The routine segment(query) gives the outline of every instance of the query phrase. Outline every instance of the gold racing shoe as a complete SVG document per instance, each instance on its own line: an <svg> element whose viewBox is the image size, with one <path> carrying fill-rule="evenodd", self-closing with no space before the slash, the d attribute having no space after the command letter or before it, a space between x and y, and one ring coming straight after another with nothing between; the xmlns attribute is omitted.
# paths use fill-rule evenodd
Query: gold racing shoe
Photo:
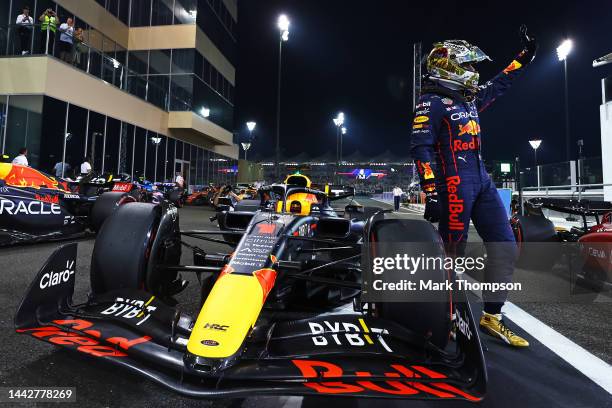
<svg viewBox="0 0 612 408"><path fill-rule="evenodd" d="M491 314L484 312L483 313L480 320L480 328L486 333L494 337L497 337L501 339L506 343L514 347L528 347L530 342L512 332L504 323L502 319L502 314Z"/></svg>

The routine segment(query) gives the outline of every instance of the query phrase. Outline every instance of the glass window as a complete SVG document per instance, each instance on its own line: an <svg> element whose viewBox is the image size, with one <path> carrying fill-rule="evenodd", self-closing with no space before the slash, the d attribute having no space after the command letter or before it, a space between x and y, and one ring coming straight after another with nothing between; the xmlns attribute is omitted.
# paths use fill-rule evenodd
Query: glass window
<svg viewBox="0 0 612 408"><path fill-rule="evenodd" d="M193 189L193 185L197 184L197 147L193 145L191 145L190 166L190 176L189 181L190 185L190 189Z"/></svg>
<svg viewBox="0 0 612 408"><path fill-rule="evenodd" d="M140 26L150 26L151 10L151 0L131 0L131 18L130 25L135 27Z"/></svg>
<svg viewBox="0 0 612 408"><path fill-rule="evenodd" d="M173 22L173 11L172 13L173 5L173 0L152 0L152 25L171 25Z"/></svg>
<svg viewBox="0 0 612 408"><path fill-rule="evenodd" d="M83 161L85 153L87 135L86 134L87 130L88 110L74 105L70 105L69 108L68 124L66 142L66 161L74 171L77 176L80 172L80 165Z"/></svg>
<svg viewBox="0 0 612 408"><path fill-rule="evenodd" d="M167 138L161 134L157 134L155 140L151 135L155 134L149 133L152 144L148 147L154 148L155 152L155 161L156 167L154 177L155 182L163 182L165 178L165 165L166 143Z"/></svg>
<svg viewBox="0 0 612 408"><path fill-rule="evenodd" d="M174 160L175 154L175 140L171 138L168 138L167 141L166 157L165 168L165 180L172 181L173 179Z"/></svg>
<svg viewBox="0 0 612 408"><path fill-rule="evenodd" d="M44 136L41 131L36 135L39 139L39 146L38 169L53 174L53 168L55 164L62 161L65 132L67 103L55 99L50 97L44 97L43 110ZM11 103L13 98L9 98ZM35 163L32 163L33 168ZM32 157L34 160L34 153Z"/></svg>
<svg viewBox="0 0 612 408"><path fill-rule="evenodd" d="M136 133L134 143L134 168L133 175L134 179L138 179L140 177L144 177L145 162L146 136L146 130L139 127L136 127Z"/></svg>
<svg viewBox="0 0 612 408"><path fill-rule="evenodd" d="M121 122L108 116L107 122L105 142L104 161L104 171L115 174L118 172L119 164L119 141L121 128Z"/></svg>
<svg viewBox="0 0 612 408"><path fill-rule="evenodd" d="M120 160L119 173L126 173L132 175L132 171L134 144L134 132L135 128L132 124L123 123L122 128L120 140L121 144L120 153Z"/></svg>
<svg viewBox="0 0 612 408"><path fill-rule="evenodd" d="M130 51L128 61L128 68L138 74L144 75L148 74L148 51Z"/></svg>
<svg viewBox="0 0 612 408"><path fill-rule="evenodd" d="M169 79L169 75L156 75L152 76L149 76L149 83L147 97L148 101L161 109L168 110L168 103Z"/></svg>
<svg viewBox="0 0 612 408"><path fill-rule="evenodd" d="M113 16L118 17L119 13L119 0L105 0L107 1L106 8Z"/></svg>
<svg viewBox="0 0 612 408"><path fill-rule="evenodd" d="M96 112L90 111L89 114L89 121L88 140L87 147L88 155L91 159L90 163L94 171L102 171L102 155L104 138L105 124L106 117Z"/></svg>
<svg viewBox="0 0 612 408"><path fill-rule="evenodd" d="M119 2L119 12L118 16L119 20L123 22L124 24L129 25L129 8L130 0L118 0Z"/></svg>
<svg viewBox="0 0 612 408"><path fill-rule="evenodd" d="M149 74L169 74L170 72L171 50L151 50L149 60Z"/></svg>
<svg viewBox="0 0 612 408"><path fill-rule="evenodd" d="M202 187L205 185L206 170L205 165L206 167L206 161L205 156L207 153L207 151L201 148L198 148L197 167L196 184Z"/></svg>
<svg viewBox="0 0 612 408"><path fill-rule="evenodd" d="M197 0L175 0L174 13L174 24L193 24L196 22L197 14Z"/></svg>
<svg viewBox="0 0 612 408"><path fill-rule="evenodd" d="M183 143L184 142L176 140L175 158L178 159L182 160L183 158Z"/></svg>
<svg viewBox="0 0 612 408"><path fill-rule="evenodd" d="M7 100L8 96L2 95L0 97L0 153L5 153L5 142L4 138L6 133L5 128L6 130L6 123L7 117L6 113L7 107Z"/></svg>
<svg viewBox="0 0 612 408"><path fill-rule="evenodd" d="M170 109L173 111L184 111L192 109L193 85L194 80L193 75L172 75Z"/></svg>
<svg viewBox="0 0 612 408"><path fill-rule="evenodd" d="M176 49L172 51L172 62L171 71L173 74L180 73L192 73L198 71L194 71L194 65L196 49Z"/></svg>
<svg viewBox="0 0 612 408"><path fill-rule="evenodd" d="M155 181L155 176L157 164L156 161L156 152L154 140L157 138L157 134L154 132L147 131L146 150L146 161L145 168L146 166L145 178L151 181Z"/></svg>
<svg viewBox="0 0 612 408"><path fill-rule="evenodd" d="M43 96L10 96L8 100L7 116L4 116L5 106L2 106L2 127L6 126L1 136L6 136L3 152L13 158L18 154L20 148L24 147L28 148L28 156L29 164L33 167L38 167L40 163L40 151L41 127L43 107ZM7 101L4 97L2 101Z"/></svg>

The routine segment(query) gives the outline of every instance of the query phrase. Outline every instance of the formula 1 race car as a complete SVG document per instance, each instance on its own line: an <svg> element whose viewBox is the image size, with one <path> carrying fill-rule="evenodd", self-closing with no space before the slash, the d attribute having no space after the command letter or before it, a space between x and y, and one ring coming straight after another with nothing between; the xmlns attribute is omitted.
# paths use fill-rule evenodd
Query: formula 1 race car
<svg viewBox="0 0 612 408"><path fill-rule="evenodd" d="M479 335L465 293L440 290L433 302L360 302L362 270L372 257L372 243L425 242L435 248L437 256L444 256L444 248L432 224L381 211L364 221L351 217L354 207L345 208L345 217L338 216L324 192L298 185L278 184L260 189L260 204L257 210L227 212L225 231L179 231L177 208L166 202L157 206L146 203L131 203L121 207L104 223L95 243L91 264L91 295L85 304L73 304L77 244L69 244L57 250L38 273L17 310L15 322L17 332L126 368L186 396L206 398L246 397L255 394L375 397L480 401L485 395L487 376ZM178 273L195 273L200 283L200 310L196 319L175 307L172 296L186 286ZM229 253L210 253L181 240L181 235L229 245ZM428 278L441 284L450 281L448 270L428 270ZM179 265L182 246L193 249L194 265ZM381 245L376 256L392 256ZM226 242L220 236L231 236L237 239Z"/></svg>
<svg viewBox="0 0 612 408"><path fill-rule="evenodd" d="M123 193L105 193L99 197L77 194L69 190L67 184L30 167L0 162L0 246L20 243L69 238L97 231L105 220L118 206L135 200Z"/></svg>
<svg viewBox="0 0 612 408"><path fill-rule="evenodd" d="M594 289L612 288L612 204L604 202L577 201L549 198L530 199L526 204L526 216L515 215L511 221L520 252L519 265L535 266L536 269L549 270L560 259L560 255L566 255L577 260L571 268L577 268L575 277L579 283L583 283ZM539 243L558 243L563 251L547 251Z"/></svg>

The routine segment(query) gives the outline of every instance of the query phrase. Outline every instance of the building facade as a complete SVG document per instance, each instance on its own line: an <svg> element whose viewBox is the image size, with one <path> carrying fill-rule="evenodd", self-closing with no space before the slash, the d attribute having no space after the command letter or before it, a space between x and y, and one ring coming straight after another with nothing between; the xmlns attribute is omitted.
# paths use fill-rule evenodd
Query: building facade
<svg viewBox="0 0 612 408"><path fill-rule="evenodd" d="M125 173L155 181L171 180L180 171L193 187L213 183L230 183L235 180L239 150L233 139L233 116L234 112L237 8L236 0L3 0L0 6L0 151L13 158L22 146L28 149L30 165L49 173L56 162L66 162L74 169L88 156L96 171ZM18 18L26 7L30 9L31 25ZM74 22L74 31L59 28L70 19ZM55 25L44 14L49 8L56 19Z"/></svg>

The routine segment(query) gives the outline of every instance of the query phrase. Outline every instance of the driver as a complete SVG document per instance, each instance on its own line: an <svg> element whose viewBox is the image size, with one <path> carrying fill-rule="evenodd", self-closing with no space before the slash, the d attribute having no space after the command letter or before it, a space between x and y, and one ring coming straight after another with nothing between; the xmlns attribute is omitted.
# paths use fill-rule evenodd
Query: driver
<svg viewBox="0 0 612 408"><path fill-rule="evenodd" d="M484 277L486 282L511 282L516 254L516 245L506 211L500 199L494 184L487 173L480 155L480 135L479 114L508 89L514 80L535 57L537 46L534 38L528 36L524 25L520 30L524 48L506 68L491 80L479 86L479 75L473 64L491 59L477 47L462 40L452 40L435 43L427 59L427 74L422 89L422 94L416 107L412 128L411 152L418 170L422 188L426 195L425 218L431 222L439 222L439 231L449 253L461 256L465 249L471 219L486 246L488 259ZM486 333L499 338L509 345L517 347L527 347L529 342L509 330L502 319L501 309L507 298L507 292L483 292L484 310L479 324Z"/></svg>

